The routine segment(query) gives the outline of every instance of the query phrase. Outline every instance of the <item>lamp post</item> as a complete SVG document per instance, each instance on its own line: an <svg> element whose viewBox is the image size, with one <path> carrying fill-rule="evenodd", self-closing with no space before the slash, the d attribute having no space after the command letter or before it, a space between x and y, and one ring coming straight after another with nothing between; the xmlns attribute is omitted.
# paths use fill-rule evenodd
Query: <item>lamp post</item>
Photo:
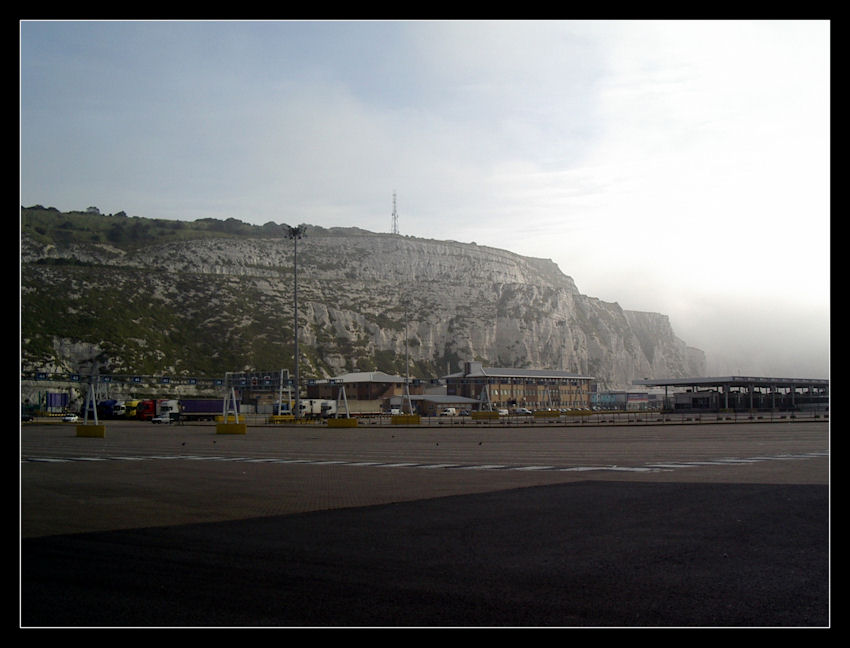
<svg viewBox="0 0 850 648"><path fill-rule="evenodd" d="M293 262L294 278L294 345L295 363L294 367L295 371L295 409L294 414L296 421L299 417L300 413L300 387L299 364L298 333L297 269L297 241L304 236L306 228L303 224L296 227L289 226L288 237L294 241L294 258Z"/></svg>

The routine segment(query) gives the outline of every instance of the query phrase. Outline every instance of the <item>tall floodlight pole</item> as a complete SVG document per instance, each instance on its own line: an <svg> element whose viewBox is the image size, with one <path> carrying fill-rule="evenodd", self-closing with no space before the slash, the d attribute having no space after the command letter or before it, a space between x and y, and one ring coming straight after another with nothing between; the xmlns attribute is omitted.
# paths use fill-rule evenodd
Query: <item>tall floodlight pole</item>
<svg viewBox="0 0 850 648"><path fill-rule="evenodd" d="M409 360L408 337L408 331L407 310L405 307L405 366L404 389L402 399L402 415L404 412L404 399L406 398L408 402L408 414L413 414L410 402L409 391Z"/></svg>
<svg viewBox="0 0 850 648"><path fill-rule="evenodd" d="M295 371L295 410L294 415L297 421L300 414L300 386L299 363L298 332L297 269L297 241L304 236L306 227L303 224L296 227L289 226L288 237L294 241L294 258L293 262L294 278L294 345L295 363L294 367Z"/></svg>

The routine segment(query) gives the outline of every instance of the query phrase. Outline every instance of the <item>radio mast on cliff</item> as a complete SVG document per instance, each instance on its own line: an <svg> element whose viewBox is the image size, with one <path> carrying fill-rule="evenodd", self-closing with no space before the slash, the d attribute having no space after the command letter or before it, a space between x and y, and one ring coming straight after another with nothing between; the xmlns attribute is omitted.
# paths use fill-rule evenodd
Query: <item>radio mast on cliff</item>
<svg viewBox="0 0 850 648"><path fill-rule="evenodd" d="M399 234L398 227L398 216L396 208L396 194L394 191L393 196L393 200L392 223L392 234Z"/></svg>

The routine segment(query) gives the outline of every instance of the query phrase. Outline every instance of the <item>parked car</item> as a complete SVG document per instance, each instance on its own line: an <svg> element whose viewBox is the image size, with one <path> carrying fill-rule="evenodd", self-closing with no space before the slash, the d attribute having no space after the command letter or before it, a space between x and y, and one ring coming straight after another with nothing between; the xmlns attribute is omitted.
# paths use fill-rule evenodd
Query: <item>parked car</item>
<svg viewBox="0 0 850 648"><path fill-rule="evenodd" d="M498 411L498 415L501 416L507 416L509 415L509 411L506 409L499 409Z"/></svg>
<svg viewBox="0 0 850 648"><path fill-rule="evenodd" d="M522 407L514 409L514 413L517 415L531 415L532 413L529 409Z"/></svg>
<svg viewBox="0 0 850 648"><path fill-rule="evenodd" d="M74 414L68 414L62 417L63 422L77 422L79 419L78 415Z"/></svg>
<svg viewBox="0 0 850 648"><path fill-rule="evenodd" d="M22 422L33 421L34 419L33 415L27 414L22 414L21 418Z"/></svg>
<svg viewBox="0 0 850 648"><path fill-rule="evenodd" d="M167 414L162 414L151 419L151 422L157 424L170 424L173 420L170 414L166 413Z"/></svg>

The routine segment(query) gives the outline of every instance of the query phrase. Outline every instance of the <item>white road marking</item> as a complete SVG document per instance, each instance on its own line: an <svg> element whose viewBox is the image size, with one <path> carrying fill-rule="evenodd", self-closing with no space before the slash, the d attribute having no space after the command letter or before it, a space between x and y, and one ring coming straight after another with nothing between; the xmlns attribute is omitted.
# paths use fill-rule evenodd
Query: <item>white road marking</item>
<svg viewBox="0 0 850 648"><path fill-rule="evenodd" d="M640 472L653 472L683 469L699 466L723 466L744 465L767 461L790 460L802 460L830 455L828 451L797 454L789 454L743 458L726 458L698 461L683 461L653 462L638 466L603 465L583 466L520 465L516 466L501 464L467 464L404 462L390 463L371 461L320 460L279 458L245 457L229 457L218 455L163 455L141 456L75 457L22 457L21 463L53 463L164 460L188 460L259 463L322 465L336 465L358 467L411 468L457 470L485 470L582 472L601 471Z"/></svg>

